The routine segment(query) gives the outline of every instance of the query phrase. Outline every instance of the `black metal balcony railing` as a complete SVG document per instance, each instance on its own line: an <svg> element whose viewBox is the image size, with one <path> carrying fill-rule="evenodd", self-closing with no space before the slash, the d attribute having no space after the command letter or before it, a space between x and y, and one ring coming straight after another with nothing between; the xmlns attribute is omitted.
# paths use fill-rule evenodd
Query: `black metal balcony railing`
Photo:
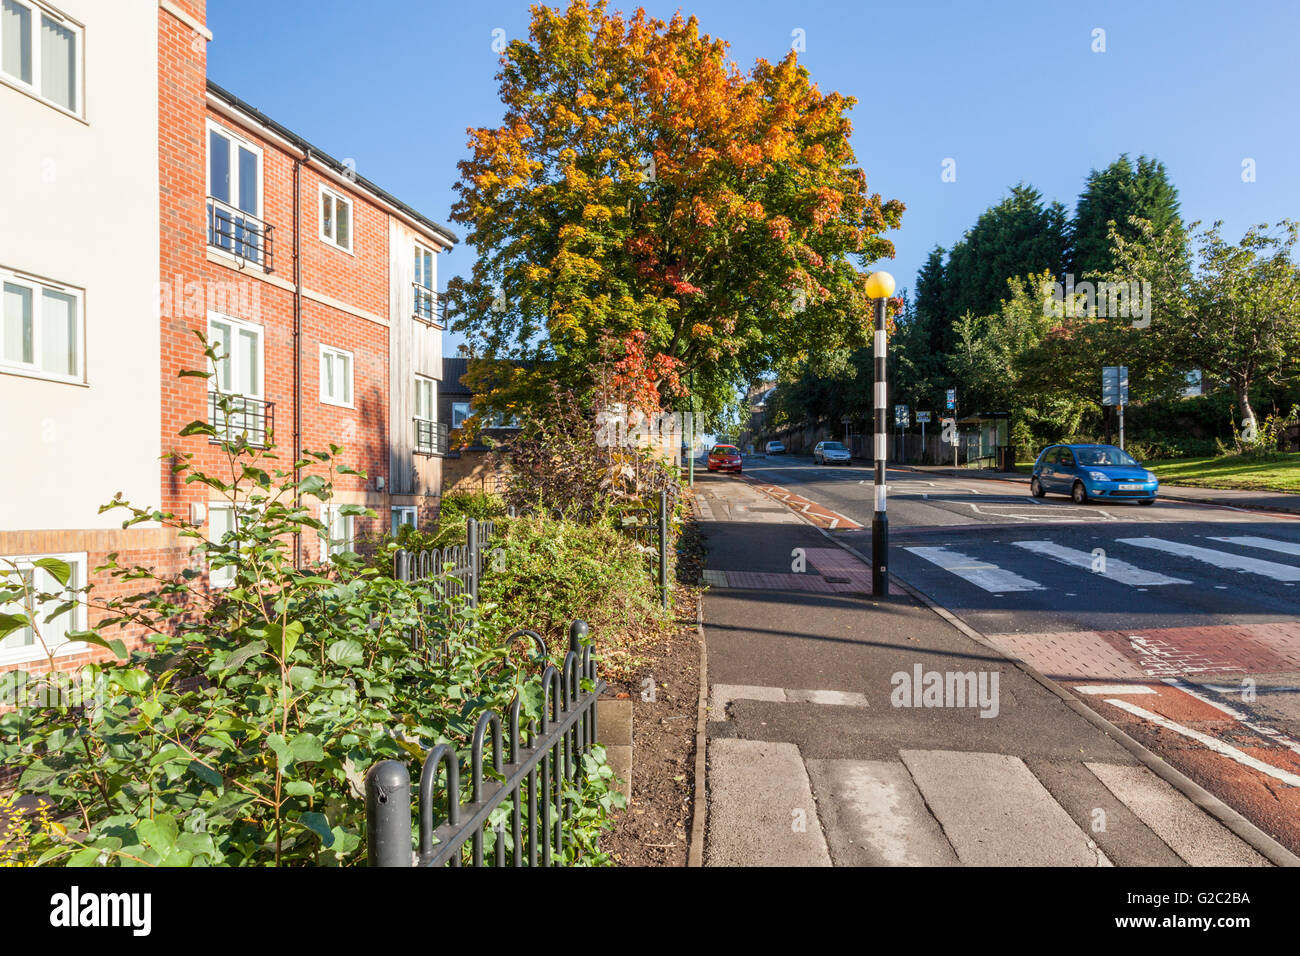
<svg viewBox="0 0 1300 956"><path fill-rule="evenodd" d="M273 272L274 227L254 216L210 195L207 199L207 218L208 244L243 259L259 264L267 272Z"/></svg>
<svg viewBox="0 0 1300 956"><path fill-rule="evenodd" d="M431 289L415 281L413 285L414 297L414 305L413 314L415 319L428 324L443 326L442 315L443 307L436 293Z"/></svg>
<svg viewBox="0 0 1300 956"><path fill-rule="evenodd" d="M446 423L438 422L415 418L415 450L417 454L430 455L442 455L447 453L449 429Z"/></svg>
<svg viewBox="0 0 1300 956"><path fill-rule="evenodd" d="M223 394L210 391L208 396L209 421L217 432L209 440L214 443L225 441L237 441L242 435L250 446L267 447L268 439L274 428L274 403L251 397L233 394Z"/></svg>

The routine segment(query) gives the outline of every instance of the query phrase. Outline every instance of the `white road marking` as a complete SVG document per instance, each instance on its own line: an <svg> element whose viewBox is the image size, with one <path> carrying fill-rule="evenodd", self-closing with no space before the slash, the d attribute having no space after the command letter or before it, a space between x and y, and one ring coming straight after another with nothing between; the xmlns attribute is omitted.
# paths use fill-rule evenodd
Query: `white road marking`
<svg viewBox="0 0 1300 956"><path fill-rule="evenodd" d="M1113 685L1078 685L1073 688L1080 693L1091 695L1122 695L1155 694L1156 692L1153 688L1142 685Z"/></svg>
<svg viewBox="0 0 1300 956"><path fill-rule="evenodd" d="M1164 678L1165 683L1178 689L1199 701L1220 711L1238 721L1251 730L1295 752L1300 754L1300 743L1272 727L1252 721L1249 715L1221 703L1199 692L1193 685L1181 680L1170 678Z"/></svg>
<svg viewBox="0 0 1300 956"><path fill-rule="evenodd" d="M1045 590L1043 585L1001 568L994 564L979 561L967 555L941 547L908 547L906 550L946 570L991 593L1000 594L1010 592Z"/></svg>
<svg viewBox="0 0 1300 956"><path fill-rule="evenodd" d="M1280 553L1300 556L1300 544L1257 536L1232 536L1228 537L1211 537L1210 540L1274 551Z"/></svg>
<svg viewBox="0 0 1300 956"><path fill-rule="evenodd" d="M1187 584L1192 582L1140 568L1120 560L1108 557L1105 561L1105 572L1095 572L1101 577L1131 586L1158 586L1172 584ZM1092 570L1094 558L1091 553L1063 546L1047 540L1012 541L1014 546L1045 556L1069 566Z"/></svg>
<svg viewBox="0 0 1300 956"><path fill-rule="evenodd" d="M1107 698L1105 702L1158 726L1196 741L1212 751L1283 782L1291 786L1300 786L1300 776L1261 761L1250 755L1215 738L1180 724L1123 700L1116 698Z"/></svg>
<svg viewBox="0 0 1300 956"><path fill-rule="evenodd" d="M770 686L715 684L710 689L709 719L720 721L730 719L726 709L733 701L742 699L781 703L807 703L828 706L869 707L868 698L862 693L833 690L811 689L788 689Z"/></svg>
<svg viewBox="0 0 1300 956"><path fill-rule="evenodd" d="M1256 574L1278 581L1300 581L1300 569L1283 564L1235 555L1230 553L1158 538L1147 537L1143 538L1117 538L1120 543L1156 550L1202 562L1218 568Z"/></svg>

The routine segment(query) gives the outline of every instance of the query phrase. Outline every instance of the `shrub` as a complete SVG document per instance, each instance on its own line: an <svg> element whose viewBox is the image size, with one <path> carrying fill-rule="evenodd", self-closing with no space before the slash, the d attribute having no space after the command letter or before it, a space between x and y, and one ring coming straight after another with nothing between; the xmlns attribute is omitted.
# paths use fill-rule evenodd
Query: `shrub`
<svg viewBox="0 0 1300 956"><path fill-rule="evenodd" d="M238 506L238 526L217 542L206 541L201 529L174 515L115 501L106 508L127 510L125 526L154 521L197 543L193 551L210 568L231 568L232 585L210 592L195 568L167 578L148 567L121 567L113 554L105 566L115 578L145 584L150 590L98 604L89 585L73 597L109 614L94 630L69 636L112 649L120 660L88 666L83 685L97 689L92 701L69 707L66 695L52 694L0 716L0 762L20 768L19 788L49 798L52 818L70 823L31 834L28 843L40 863L79 865L351 865L362 861L365 835L363 775L370 764L390 756L416 761L438 742L462 746L483 709L501 709L518 695L526 718L540 716L541 689L531 680L546 661L512 658L503 637L522 623L505 612L486 615L462 606L451 616L430 613L436 581L396 582L347 552L318 567L294 568L290 556L293 536L324 531L299 499L330 499L339 450L305 453L298 467L330 471L294 479L293 471L277 468L273 449L253 449L242 439L220 441L228 459L230 481L194 470L188 458L175 468L179 481L201 482ZM582 782L567 838L570 862L605 863L594 843L615 800L608 790L599 751L583 762L597 771ZM54 596L32 594L31 578L0 561L0 604L27 608ZM146 629L150 646L127 659L123 645L102 634L119 623ZM52 677L31 678L20 671L0 675L0 699L30 691ZM44 647L38 616L13 612L0 617L0 636L30 624ZM412 651L412 642L446 641L446 653L434 659ZM41 566L65 588L71 569L53 559ZM193 422L181 432L219 437L207 422ZM361 506L343 506L344 513L368 513Z"/></svg>
<svg viewBox="0 0 1300 956"><path fill-rule="evenodd" d="M531 622L527 624L545 636L551 649L562 649L567 626L578 607L597 638L596 650L607 673L615 679L636 662L635 651L643 642L658 636L673 625L671 614L662 609L655 578L646 555L630 537L605 524L587 525L542 514L509 520L493 543L492 568L480 581L480 600L510 619Z"/></svg>

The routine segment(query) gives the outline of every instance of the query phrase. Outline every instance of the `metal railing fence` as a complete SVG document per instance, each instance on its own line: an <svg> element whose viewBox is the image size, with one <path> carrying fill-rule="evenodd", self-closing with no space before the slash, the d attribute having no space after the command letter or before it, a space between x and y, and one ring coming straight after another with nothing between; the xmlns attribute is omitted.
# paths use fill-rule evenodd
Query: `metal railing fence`
<svg viewBox="0 0 1300 956"><path fill-rule="evenodd" d="M571 623L569 651L561 668L548 664L538 679L544 695L540 717L522 724L522 701L517 695L504 714L489 709L478 717L466 755L446 743L428 750L423 759L417 793L418 843L413 849L411 775L405 763L390 759L374 765L366 776L367 850L369 865L383 867L485 866L485 841L491 837L491 866L550 866L563 857L565 826L573 807L572 789L583 773L583 760L598 736L596 702L606 685L598 677L584 621ZM545 641L533 630L520 630L507 641L529 638L545 656ZM489 824L494 811L509 803L509 823ZM484 758L490 744L491 777L485 779ZM469 772L468 802L461 781L464 768Z"/></svg>

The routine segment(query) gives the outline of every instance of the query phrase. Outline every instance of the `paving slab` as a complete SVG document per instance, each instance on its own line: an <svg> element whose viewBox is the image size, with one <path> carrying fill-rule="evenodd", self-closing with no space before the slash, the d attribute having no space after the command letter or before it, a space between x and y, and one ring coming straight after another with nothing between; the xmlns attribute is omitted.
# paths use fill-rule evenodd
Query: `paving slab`
<svg viewBox="0 0 1300 956"><path fill-rule="evenodd" d="M1191 866L1268 866L1268 862L1254 850L1145 767L1088 762L1087 768L1177 854Z"/></svg>
<svg viewBox="0 0 1300 956"><path fill-rule="evenodd" d="M1112 865L1100 848L1070 817L1019 758L1005 754L904 750L899 755L963 864L977 866L1067 866L1088 867Z"/></svg>
<svg viewBox="0 0 1300 956"><path fill-rule="evenodd" d="M832 859L837 866L958 866L958 858L931 814L905 766L897 760L810 760L807 764Z"/></svg>
<svg viewBox="0 0 1300 956"><path fill-rule="evenodd" d="M791 744L733 739L715 739L708 743L708 836L705 866L832 866L827 846L820 824L807 772L797 747Z"/></svg>

